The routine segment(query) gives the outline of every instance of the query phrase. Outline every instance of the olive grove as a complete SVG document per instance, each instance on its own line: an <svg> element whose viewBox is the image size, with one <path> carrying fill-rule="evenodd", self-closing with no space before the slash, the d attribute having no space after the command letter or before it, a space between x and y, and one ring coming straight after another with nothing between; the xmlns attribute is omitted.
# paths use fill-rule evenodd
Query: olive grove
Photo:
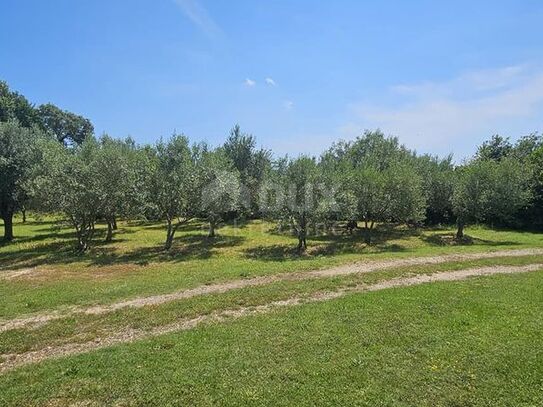
<svg viewBox="0 0 543 407"><path fill-rule="evenodd" d="M184 135L174 134L151 145L140 145L130 138L119 139L104 135L96 138L89 120L49 104L36 107L0 81L0 212L6 241L14 240L13 217L19 211L29 210L56 215L71 225L75 233L77 250L84 253L95 239L96 224L106 225L105 241L114 241L118 219L162 221L165 229L164 250L173 247L177 229L194 219L205 220L209 238L213 238L222 222L238 218L268 218L289 229L297 239L297 248L301 253L308 247L308 239L319 226L347 225L351 231L361 231L366 243L373 244L373 230L386 223L403 224L416 227L428 224L453 224L457 226L456 239L463 240L466 227L477 222L493 226L543 229L543 138L535 132L514 142L497 135L481 145L471 159L458 163L450 156L444 158L416 153L378 130L366 132L352 141L338 141L319 156L276 157L271 151L257 147L255 138L236 125L227 137L225 143L216 147L193 143Z"/></svg>

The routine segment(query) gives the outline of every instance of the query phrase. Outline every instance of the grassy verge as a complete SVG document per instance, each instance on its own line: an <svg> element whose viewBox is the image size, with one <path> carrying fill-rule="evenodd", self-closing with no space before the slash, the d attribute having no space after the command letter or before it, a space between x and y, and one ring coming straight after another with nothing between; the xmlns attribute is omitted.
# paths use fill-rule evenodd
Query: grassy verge
<svg viewBox="0 0 543 407"><path fill-rule="evenodd" d="M261 316L255 316L225 324L217 324L73 357L51 361L17 370L0 377L0 399L3 405L66 405L77 402L97 403L101 405L287 405L357 405L434 406L541 405L543 401L543 354L538 350L542 348L543 312L543 271L527 274L478 278L463 282L439 283L349 296L324 303L306 305Z"/></svg>

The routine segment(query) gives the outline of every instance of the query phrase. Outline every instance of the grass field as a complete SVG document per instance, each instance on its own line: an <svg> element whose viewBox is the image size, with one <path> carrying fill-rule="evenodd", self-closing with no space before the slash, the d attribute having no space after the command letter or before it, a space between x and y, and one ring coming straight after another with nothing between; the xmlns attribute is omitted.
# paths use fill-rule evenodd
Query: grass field
<svg viewBox="0 0 543 407"><path fill-rule="evenodd" d="M163 224L122 223L113 243L102 244L100 233L92 250L81 257L72 251L72 232L49 219L31 219L25 224L16 222L17 241L0 247L0 367L14 355L42 355L33 363L0 373L0 405L205 405L443 405L452 406L495 405L534 406L543 404L543 336L543 270L513 275L499 275L350 294L329 301L274 308L265 313L208 322L182 332L172 332L50 359L47 350L86 346L127 331L150 332L175 323L292 299L377 284L400 278L499 265L515 267L543 263L541 252L503 256L503 251L543 247L543 235L528 232L498 231L480 227L466 229L472 242L461 245L451 244L452 229L411 229L404 227L380 226L371 247L365 246L363 236L343 234L311 237L308 253L300 256L295 253L296 238L275 231L272 223L257 221L222 226L216 239L207 239L205 225L196 222L181 230L170 254L160 250L165 233ZM307 279L307 272L359 262L360 266L392 262L391 266L366 273L353 273ZM167 299L167 294L236 281L253 281L257 278L271 278L264 285L239 287L181 298ZM118 302L165 294L167 300L152 305L117 307ZM475 254L475 256L424 264L401 262L409 258ZM83 311L95 306L109 308L98 314ZM23 319L21 326L10 328L9 323ZM26 325L25 318L34 318L39 322Z"/></svg>
<svg viewBox="0 0 543 407"><path fill-rule="evenodd" d="M219 236L212 240L206 237L205 225L194 223L179 232L173 250L168 254L161 250L165 233L163 224L121 225L114 242L106 245L100 242L100 232L93 251L82 256L76 254L73 249L73 233L70 229L60 228L52 221L31 221L24 225L17 224L16 233L19 237L16 243L0 247L0 272L7 270L24 272L37 266L40 272L33 277L31 286L27 281L14 280L1 285L0 296L4 300L0 307L0 318L73 304L107 303L122 298L166 292L213 282L271 274L323 268L355 261L374 261L393 258L538 247L543 247L543 235L525 232L497 231L476 227L467 230L473 238L473 244L459 246L443 244L441 236L451 236L452 229L418 230L401 227L377 231L374 245L367 248L362 237L341 234L310 239L308 255L298 256L295 251L296 239L288 235L275 233L273 224L258 221L219 229Z"/></svg>

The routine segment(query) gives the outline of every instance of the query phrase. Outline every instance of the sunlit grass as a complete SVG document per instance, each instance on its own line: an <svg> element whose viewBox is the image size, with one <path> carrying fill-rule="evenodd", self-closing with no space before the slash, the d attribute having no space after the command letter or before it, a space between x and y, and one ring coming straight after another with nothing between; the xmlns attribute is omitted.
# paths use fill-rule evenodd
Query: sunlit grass
<svg viewBox="0 0 543 407"><path fill-rule="evenodd" d="M192 331L182 332L26 367L0 377L0 401L7 406L82 403L104 405L267 405L302 406L306 405L483 406L534 406L543 404L541 388L543 373L542 345L543 313L543 273L537 272L523 275L484 277L462 282L442 283L362 294L353 294L341 299L277 311L269 315L253 316L229 323L200 327Z"/></svg>
<svg viewBox="0 0 543 407"><path fill-rule="evenodd" d="M103 244L104 226L99 224L94 247L87 253L79 256L73 249L73 231L50 218L38 220L31 218L25 225L17 218L15 229L17 241L0 247L0 273L37 267L33 274L25 278L2 281L0 285L0 318L67 305L110 302L121 298L167 292L209 283L268 274L315 269L356 261L360 261L451 253L485 251L543 246L543 235L525 232L491 230L483 227L473 227L466 229L474 243L466 245L451 245L441 236L451 236L453 228L427 229L411 229L404 226L393 227L382 225L376 229L374 245L367 247L361 233L350 235L339 231L334 234L313 236L308 240L309 250L303 256L295 252L296 239L286 232L278 233L274 222L254 221L227 224L218 230L219 236L209 240L205 223L197 221L179 230L174 246L170 252L163 252L162 246L165 235L164 225L160 223L119 222L120 227L111 243Z"/></svg>

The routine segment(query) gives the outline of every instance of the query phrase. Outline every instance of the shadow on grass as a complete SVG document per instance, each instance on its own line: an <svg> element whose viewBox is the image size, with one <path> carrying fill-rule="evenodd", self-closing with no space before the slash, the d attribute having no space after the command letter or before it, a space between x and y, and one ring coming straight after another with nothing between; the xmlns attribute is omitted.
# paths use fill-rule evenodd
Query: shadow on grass
<svg viewBox="0 0 543 407"><path fill-rule="evenodd" d="M308 249L304 253L299 253L295 245L283 245L261 246L245 250L245 255L247 258L268 261L308 260L318 257L325 256L332 256L342 254L366 253L370 253L385 252L400 252L408 250L401 245L395 244L372 245L370 250L367 244L361 241L358 243L330 243L322 245L315 245L314 241L308 238Z"/></svg>
<svg viewBox="0 0 543 407"><path fill-rule="evenodd" d="M193 220L188 223L180 225L177 230L180 232L198 232L207 233L209 230L209 223L202 220ZM157 230L164 231L166 228L166 223L162 222L157 224L157 222L142 221L138 222L130 222L128 226L140 227L146 230ZM219 229L225 227L230 227L238 229L243 229L249 226L251 220L241 219L237 219L235 220L230 220L225 222L221 222L217 227Z"/></svg>
<svg viewBox="0 0 543 407"><path fill-rule="evenodd" d="M367 230L362 228L356 229L351 233L346 233L344 228L335 228L338 233L308 237L308 250L300 255L296 249L296 240L290 245L259 246L245 250L245 254L247 258L269 261L280 261L309 259L319 256L332 256L340 254L367 253L405 252L411 250L407 246L390 242L412 238L417 238L429 245L434 246L461 245L500 246L511 246L520 244L510 241L492 241L469 236L461 242L455 241L453 233L437 233L425 235L423 229L391 224L380 225L371 231L371 245L366 244ZM293 237L291 233L281 232L274 228L270 233Z"/></svg>
<svg viewBox="0 0 543 407"><path fill-rule="evenodd" d="M6 242L0 239L0 247L8 246L13 244L38 242L48 240L70 239L75 241L76 237L75 232L68 226L64 223L57 221L28 221L30 222L16 224L19 227L31 225L38 226L31 230L35 233L29 236L27 235L20 236L16 234L14 241L10 242ZM106 234L106 230L105 227L97 227L94 237L95 240L104 239ZM114 232L114 236L136 233L136 231L129 228L121 228Z"/></svg>
<svg viewBox="0 0 543 407"><path fill-rule="evenodd" d="M427 244L433 246L467 246L471 245L490 246L511 246L518 245L518 242L506 241L493 241L479 238L467 235L465 235L463 239L458 240L453 233L435 233L430 235L421 236L421 240Z"/></svg>
<svg viewBox="0 0 543 407"><path fill-rule="evenodd" d="M207 259L213 256L221 248L232 247L242 244L245 238L240 236L217 235L214 239L202 234L190 234L177 237L174 241L174 246L168 251L164 250L162 244L138 248L127 252L118 252L115 248L115 244L127 240L122 238L122 234L136 232L120 228L115 235L114 241L109 243L104 241L105 231L100 230L92 244L91 248L88 252L81 254L76 252L73 245L75 235L71 232L66 232L40 235L27 239L18 239L17 242L33 242L38 243L27 248L13 244L13 250L0 253L0 270L27 268L48 265L78 263L84 263L89 266L103 266L121 264L127 264L146 265L152 262L182 262L195 259ZM51 239L51 237L62 239L53 242L41 243L44 239Z"/></svg>
<svg viewBox="0 0 543 407"><path fill-rule="evenodd" d="M140 221L142 222L131 222L127 225L130 227L136 227L141 228L145 230L149 230L166 231L166 222L155 223L157 222ZM207 224L200 222L192 222L180 225L177 229L178 232L195 232L208 230Z"/></svg>
<svg viewBox="0 0 543 407"><path fill-rule="evenodd" d="M215 255L217 251L221 249L240 245L244 242L245 238L238 236L218 235L212 238L199 234L186 235L176 238L173 246L169 251L164 250L162 245L151 246L138 249L125 253L116 253L112 251L102 253L90 259L90 265L106 265L130 263L144 266L152 262L182 262L197 259L208 259Z"/></svg>
<svg viewBox="0 0 543 407"><path fill-rule="evenodd" d="M371 247L366 242L365 230L359 229L355 230L352 234L346 233L341 233L308 237L308 248L306 252L300 254L296 248L296 241L293 241L292 245L282 245L262 246L246 249L244 254L248 258L269 261L278 261L310 259L320 256L332 256L342 254L364 253L387 252L401 252L409 249L398 244L389 244L390 240L406 238L412 236L420 236L420 230L405 228L397 228L393 225L386 225L372 231ZM280 234L276 230L274 234ZM283 232L282 234L292 236Z"/></svg>
<svg viewBox="0 0 543 407"><path fill-rule="evenodd" d="M75 236L74 232L56 227L54 222L34 222L43 233L17 239L12 243L0 243L0 270L16 269L48 265L77 263L90 266L104 266L122 264L146 265L150 263L164 263L181 262L197 259L208 259L218 254L221 249L239 246L247 239L243 236L219 233L215 238L207 238L207 223L198 221L180 227L172 249L164 252L162 244L134 248L124 252L118 250L117 244L128 240L124 236L148 229L164 230L164 225L146 222L132 222L116 231L112 243L104 243L105 229L97 229L91 250L83 254L75 253L74 246ZM463 242L456 242L451 232L441 232L419 229L395 225L378 225L372 232L371 246L366 245L366 230L357 229L350 233L339 227L326 234L308 236L308 250L300 255L296 248L297 241L291 233L278 231L274 229L267 232L292 237L291 243L287 244L265 245L247 248L242 253L247 258L268 261L281 261L310 259L321 256L334 256L339 254L397 252L410 251L409 245L403 245L402 240L416 238L431 246L444 246L456 244L490 246L512 246L520 243L508 241L492 241L472 237ZM228 222L228 226L240 226Z"/></svg>

